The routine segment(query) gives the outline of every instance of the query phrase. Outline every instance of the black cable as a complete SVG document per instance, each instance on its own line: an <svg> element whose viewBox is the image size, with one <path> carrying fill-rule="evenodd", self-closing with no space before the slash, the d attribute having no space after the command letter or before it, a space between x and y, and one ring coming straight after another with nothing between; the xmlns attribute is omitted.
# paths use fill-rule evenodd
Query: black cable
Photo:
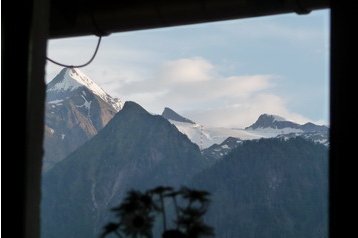
<svg viewBox="0 0 358 238"><path fill-rule="evenodd" d="M51 59L50 58L46 56L46 59L51 62L57 65L68 68L79 68L84 67L88 65L92 62L96 55L100 45L102 36L99 36L98 39L97 45L95 50L94 53L89 61L84 64L78 65L69 65L63 64Z"/></svg>

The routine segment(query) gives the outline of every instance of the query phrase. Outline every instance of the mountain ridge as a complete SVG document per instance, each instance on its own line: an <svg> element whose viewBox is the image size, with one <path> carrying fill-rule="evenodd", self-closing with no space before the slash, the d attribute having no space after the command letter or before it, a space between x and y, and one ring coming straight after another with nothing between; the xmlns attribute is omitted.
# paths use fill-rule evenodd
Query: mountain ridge
<svg viewBox="0 0 358 238"><path fill-rule="evenodd" d="M160 185L178 187L189 182L193 175L204 168L206 164L197 145L193 143L173 125L161 116L151 114L136 103L127 101L124 106L102 130L46 173L43 179L43 192L42 215L43 219L42 232L43 237L66 237L70 238L85 237L96 237L109 217L108 208L116 206L128 189L148 189ZM64 214L59 218L57 214ZM64 204L73 204L70 207Z"/></svg>
<svg viewBox="0 0 358 238"><path fill-rule="evenodd" d="M223 151L227 152L226 149L218 152L218 147L213 145L223 143L228 138L233 137L242 140L253 140L261 138L267 138L282 137L282 135L288 135L290 138L298 136L327 145L328 145L328 127L319 125L309 122L302 125L289 121L282 117L277 115L261 114L254 124L244 129L236 128L228 128L210 127L199 124L198 123L192 124L190 119L185 118L188 122L178 119L177 121L175 117L166 117L170 122L178 128L178 130L187 135L193 143L196 143L210 157L210 153L217 154L214 157L221 154ZM171 109L175 115L181 116ZM207 150L207 149L212 146L211 150Z"/></svg>
<svg viewBox="0 0 358 238"><path fill-rule="evenodd" d="M269 128L276 129L293 128L291 129L301 130L301 132L314 132L312 131L320 132L324 132L328 130L328 127L326 126L321 125L317 125L311 122L307 122L307 123L301 125L301 124L287 120L282 117L275 115L268 114L264 113L266 114L261 114L255 122L251 125L250 126L245 128L245 130L252 130Z"/></svg>
<svg viewBox="0 0 358 238"><path fill-rule="evenodd" d="M328 234L328 148L323 145L298 137L285 140L278 138L267 138L250 141L245 141L228 153L224 159L217 161L214 165L195 176L192 181L192 185L197 188L203 189L211 193L213 202L206 217L206 222L215 228L216 236L222 238L228 237L267 238L275 237L280 238L295 238L300 237L319 238L326 238Z"/></svg>

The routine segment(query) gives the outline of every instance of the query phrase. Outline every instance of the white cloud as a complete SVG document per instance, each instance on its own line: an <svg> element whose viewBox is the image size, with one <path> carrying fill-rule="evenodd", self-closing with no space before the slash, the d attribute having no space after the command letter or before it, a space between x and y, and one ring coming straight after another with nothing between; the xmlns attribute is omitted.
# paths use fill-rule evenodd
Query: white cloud
<svg viewBox="0 0 358 238"><path fill-rule="evenodd" d="M257 119L260 114L265 113L276 114L297 122L307 122L308 119L298 114L293 113L288 110L284 99L278 96L273 94L271 90L275 88L275 80L280 77L271 75L256 75L234 76L225 77L219 74L218 67L203 58L193 57L195 58L184 58L173 61L165 62L155 74L145 80L125 83L120 89L126 100L133 100L139 103L151 112L160 114L164 107L168 106L196 121L207 125L228 127L245 127L250 125Z"/></svg>
<svg viewBox="0 0 358 238"><path fill-rule="evenodd" d="M310 95L304 95L307 100L301 102L301 89L295 87L299 78L301 85L309 85L319 73L319 67L302 70L292 69L292 64L302 67L313 61L302 52L313 52L317 49L321 50L322 40L329 33L321 31L322 24L316 20L311 24L305 17L281 15L270 19L266 17L188 26L114 34L103 39L97 55L92 64L80 70L85 73L109 93L124 100L135 100L152 113L160 113L166 105L200 122L215 125L239 127L247 126L256 120L260 113L276 114L300 122L308 121L304 117L289 110L295 101L295 108L317 119L327 117L303 109L308 100L313 101ZM81 37L59 40L51 40L49 44L49 56L61 62L72 64L83 63L91 57L97 41L96 37ZM62 69L48 62L46 69L48 82ZM285 82L276 87L278 77ZM309 14L308 18L314 18L315 14ZM313 104L317 106L320 101L316 100ZM328 19L328 13L324 19Z"/></svg>
<svg viewBox="0 0 358 238"><path fill-rule="evenodd" d="M174 82L180 84L192 83L195 82L208 81L212 79L214 75L214 66L204 59L199 57L194 58L185 58L177 60L171 61L165 63L161 70L161 78L170 82Z"/></svg>
<svg viewBox="0 0 358 238"><path fill-rule="evenodd" d="M236 103L228 104L222 107L198 111L188 111L183 113L192 119L192 120L214 126L240 128L244 128L254 123L261 114L265 113L279 115L289 120L300 123L304 123L310 120L298 114L290 112L287 108L284 99L278 96L272 94L259 92L260 93L254 93L244 100L237 100Z"/></svg>
<svg viewBox="0 0 358 238"><path fill-rule="evenodd" d="M142 93L162 91L163 87L167 90L167 94L160 94L164 97L169 97L164 100L171 102L175 102L180 105L184 103L187 104L189 99L193 104L203 103L207 104L210 100L213 103L221 99L244 98L253 93L271 87L273 83L269 81L274 77L267 75L259 75L237 76L225 77L218 74L217 67L208 61L202 58L193 58L181 59L164 63L160 70L150 77L140 81L130 82L123 84L121 88L122 92L128 96L134 93ZM178 105L176 106L183 107Z"/></svg>
<svg viewBox="0 0 358 238"><path fill-rule="evenodd" d="M133 47L128 47L121 43L122 38L103 38L97 54L95 58L91 64L80 69L87 75L98 84L107 92L111 95L122 98L121 86L127 83L141 80L152 71L153 65L159 64L156 62L161 60L160 53L149 50L141 49L137 49ZM47 55L57 61L66 64L73 65L82 64L88 61L91 57L96 45L97 37L79 37L57 40L51 40L48 44L48 51ZM46 69L46 82L52 80L63 67L47 62Z"/></svg>
<svg viewBox="0 0 358 238"><path fill-rule="evenodd" d="M106 46L105 43L96 58L95 63L81 70L88 75L106 91L112 95L122 99L136 101L149 111L160 114L164 107L168 106L179 112L183 112L191 119L207 125L233 127L245 127L251 124L263 113L277 114L293 121L304 122L309 120L300 115L292 113L288 110L284 99L269 91L275 88L275 82L278 76L272 75L239 75L224 76L220 67L202 57L192 57L173 60L165 60L154 52L137 49L125 48L117 45ZM59 61L72 64L81 63L91 57L87 55L93 47L94 39L72 39L71 43L51 42L56 46L51 52ZM47 67L48 78L53 78L61 68L50 63ZM80 55L79 52L87 52Z"/></svg>

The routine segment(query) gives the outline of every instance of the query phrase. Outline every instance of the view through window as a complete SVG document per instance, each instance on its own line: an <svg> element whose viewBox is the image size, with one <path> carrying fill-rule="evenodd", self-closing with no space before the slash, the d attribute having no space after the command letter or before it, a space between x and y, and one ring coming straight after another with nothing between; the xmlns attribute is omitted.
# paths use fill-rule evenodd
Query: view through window
<svg viewBox="0 0 358 238"><path fill-rule="evenodd" d="M48 62L46 69L47 88L43 169L42 180L41 237L98 237L107 223L118 220L110 209L118 205L132 188L143 192L158 186L170 186L176 191L184 186L209 192L211 203L201 222L213 228L216 237L328 237L328 196L329 64L329 12L325 9L302 16L290 14L112 34L103 38L96 59L86 68L61 68ZM113 229L124 237L136 234L159 237L163 230L162 221L167 219L166 229L178 229L185 233L185 226L176 223L177 212L182 213L185 209L170 209L171 201L166 200L163 206L168 208L166 216L159 216L152 226L150 217L134 212ZM97 41L94 36L49 41L48 56L63 63L72 65L81 64L90 58ZM199 207L193 207L192 212L200 212ZM117 237L113 231L108 237Z"/></svg>

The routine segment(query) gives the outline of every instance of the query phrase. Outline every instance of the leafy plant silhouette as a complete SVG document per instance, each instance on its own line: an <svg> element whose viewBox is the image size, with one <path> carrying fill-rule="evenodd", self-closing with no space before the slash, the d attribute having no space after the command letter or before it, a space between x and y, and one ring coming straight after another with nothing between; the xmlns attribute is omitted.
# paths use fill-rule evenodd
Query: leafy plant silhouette
<svg viewBox="0 0 358 238"><path fill-rule="evenodd" d="M203 217L207 210L210 202L209 197L209 193L205 191L190 189L186 187L176 190L171 187L166 187L160 186L143 192L133 190L129 191L121 204L112 209L118 219L118 222L111 222L106 225L101 236L103 238L110 234L113 234L120 238L127 237L140 237L153 238L153 227L156 217L162 215L163 229L162 238L194 238L214 236L213 228L204 223ZM175 221L176 227L168 230L167 220L166 205L169 199L174 208L176 217Z"/></svg>

